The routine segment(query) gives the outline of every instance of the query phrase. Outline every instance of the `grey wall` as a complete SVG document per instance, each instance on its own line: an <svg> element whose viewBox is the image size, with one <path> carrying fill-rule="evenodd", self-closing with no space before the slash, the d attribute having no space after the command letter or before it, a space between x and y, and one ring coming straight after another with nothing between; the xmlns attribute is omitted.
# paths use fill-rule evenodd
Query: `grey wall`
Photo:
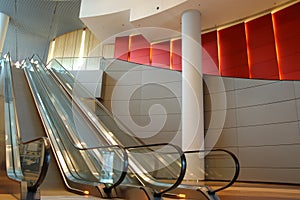
<svg viewBox="0 0 300 200"><path fill-rule="evenodd" d="M206 76L205 81L206 85L210 85L210 91L206 86L205 93L205 126L207 134L207 140L212 142L207 142L207 148L211 147L228 149L236 153L240 161L242 169L239 179L249 181L283 182L294 183L300 183L300 158L299 154L300 148L300 81L268 81ZM219 113L225 111L227 112L223 129L219 127L221 119L216 115L212 118L214 112ZM226 108L222 107L222 97L226 96ZM224 84L224 88L220 87L222 81ZM214 145L215 138L218 138L217 143ZM211 108L213 103L216 108ZM208 129L210 123L211 129ZM219 138L219 132L222 132Z"/></svg>
<svg viewBox="0 0 300 200"><path fill-rule="evenodd" d="M76 88L78 83L86 88L88 92L87 94L83 94L84 96L89 95L86 97L90 97L100 98L101 96L102 83L103 71L101 70L70 70L70 73L74 76L76 81L74 87L76 91ZM78 92L80 91L79 89Z"/></svg>
<svg viewBox="0 0 300 200"><path fill-rule="evenodd" d="M241 166L241 172L239 180L250 181L282 182L291 183L300 183L300 81L267 81L210 76L204 75L205 135L206 148L222 148L230 150L238 156ZM147 143L153 143L170 142L176 144L181 144L181 77L180 73L168 70L130 64L118 61L107 61L103 83L103 103L128 126L132 128ZM214 166L220 171L232 173L221 166L226 166L226 163L218 164ZM209 164L216 164L211 159ZM160 122L164 122L163 127ZM161 127L161 131L156 130ZM150 109L151 105L155 107Z"/></svg>
<svg viewBox="0 0 300 200"><path fill-rule="evenodd" d="M165 142L169 142L174 144L181 145L181 73L175 71L171 71L158 68L150 67L113 60L108 60L106 64L108 67L105 69L103 87L103 104L112 111L114 115L118 117L121 121L135 133L135 135L148 144Z"/></svg>

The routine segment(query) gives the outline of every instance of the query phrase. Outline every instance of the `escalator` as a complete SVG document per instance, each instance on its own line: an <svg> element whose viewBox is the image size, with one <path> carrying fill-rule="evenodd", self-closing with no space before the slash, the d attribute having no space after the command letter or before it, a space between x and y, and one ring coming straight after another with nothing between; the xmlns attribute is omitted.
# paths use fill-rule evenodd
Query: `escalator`
<svg viewBox="0 0 300 200"><path fill-rule="evenodd" d="M2 198L8 198L7 194L16 197L20 197L20 199L40 199L40 186L44 179L49 165L50 155L50 147L48 139L42 135L36 134L32 134L31 137L26 137L20 130L20 121L23 121L17 113L16 108L18 104L16 100L20 97L15 97L14 92L14 84L11 70L9 53L6 57L1 59L0 64L1 106L1 131L0 135L1 139L1 155L0 159L1 167L0 177L2 190L0 195L7 195ZM38 121L32 121L24 120L29 124L33 122L38 130ZM40 133L42 132L31 129L27 131L34 133ZM29 96L24 95L23 101L24 100ZM25 111L21 118L26 115Z"/></svg>
<svg viewBox="0 0 300 200"><path fill-rule="evenodd" d="M24 70L10 66L10 58L1 60L1 100L3 104L2 117L6 123L1 125L1 153L7 153L1 156L1 193L8 195L10 194L22 199L40 199L40 195L47 196L72 196L76 193L81 195L92 194L96 196L100 196L97 186L101 186L103 181L96 180L95 176L87 165L88 159L83 157L82 154L86 157L92 154L110 153L120 150L116 146L100 147L101 153L97 152L100 148L94 149L80 149L75 147L68 138L60 148L53 148L61 144L59 139L64 140L63 136L68 137L60 130L63 126L55 117L55 112L51 112L51 116L46 113L42 113L33 98L46 98L47 96L41 96L42 93L31 93L33 85L27 85L28 77L24 74ZM54 158L63 154L69 154L72 156L66 157L69 155L59 156L70 160L68 162L72 172L68 174L68 178L62 175L61 171L66 170L63 166L56 163ZM64 136L51 135L56 142L50 141L47 137L47 131L53 133L59 132ZM41 120L41 114L49 120L48 124ZM51 142L53 152L51 155L50 144ZM122 168L120 175L127 170ZM67 151L63 148L69 144ZM43 109L50 108L43 105ZM124 152L117 152L124 156ZM124 162L117 160L117 162L123 164ZM98 166L100 161L96 160ZM46 172L49 166L49 173ZM89 155L85 155L90 151ZM28 141L24 143L21 141ZM50 153L52 158L50 160ZM73 181L77 178L79 180ZM102 188L109 188L109 186Z"/></svg>
<svg viewBox="0 0 300 200"><path fill-rule="evenodd" d="M76 132L72 137L80 141L81 145L90 148L94 148L100 142L94 143L90 141L96 141L95 135L105 141L102 145L120 145L119 147L126 150L129 160L128 172L126 177L119 186L115 185L114 191L118 197L122 197L128 199L132 198L132 190L136 192L142 190L146 195L146 199L170 197L169 198L209 199L218 199L216 192L226 188L233 184L237 178L239 171L239 166L236 157L230 152L222 150L216 150L208 152L202 151L184 152L178 147L174 145L166 144L143 145L137 138L131 137L124 133L125 126L113 117L109 111L99 102L91 97L83 87L75 81L74 77L57 62L53 60L45 67L36 55L31 60L32 65L40 75L41 79L47 82L44 86L48 90L47 92L55 95L51 98L59 99L63 103L52 102L57 110L70 107L68 111L60 111L65 113L64 119L68 118L69 122L74 126L81 127L80 122L74 118L79 112L87 118L91 126L96 129L97 133L93 135L84 133ZM195 184L183 184L186 167L186 156L194 156L195 159L202 159L206 156L212 157L211 162L212 166L216 165L215 159L226 160L227 165L231 161L234 170L231 177L226 177L227 184L218 188L212 188Z"/></svg>
<svg viewBox="0 0 300 200"><path fill-rule="evenodd" d="M125 176L127 169L127 154L122 148L116 145L109 145L104 138L96 137L97 131L90 124L79 110L73 107L67 99L63 95L58 87L47 77L42 76L38 68L27 59L22 67L34 98L35 103L46 131L46 134L49 138L55 159L57 162L65 184L69 190L81 194L90 194L96 196L104 196L105 192L113 189ZM113 169L108 169L114 175L108 179L104 173L108 167L106 163L108 160L114 162L116 167ZM84 131L84 135L77 135L80 131ZM110 155L119 155L114 157L110 157Z"/></svg>

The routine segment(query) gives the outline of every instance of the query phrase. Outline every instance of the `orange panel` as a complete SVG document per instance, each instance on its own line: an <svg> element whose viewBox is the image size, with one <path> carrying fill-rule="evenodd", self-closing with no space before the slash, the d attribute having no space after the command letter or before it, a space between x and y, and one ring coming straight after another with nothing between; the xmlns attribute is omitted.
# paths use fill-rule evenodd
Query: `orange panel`
<svg viewBox="0 0 300 200"><path fill-rule="evenodd" d="M300 13L299 15L300 7L300 2L277 12L273 14L273 25L274 27L276 44L277 48L278 64L280 68L281 78L284 80L300 80L300 20Z"/></svg>
<svg viewBox="0 0 300 200"><path fill-rule="evenodd" d="M219 48L220 56L219 54L220 59L220 63L221 75L224 76L236 77L245 78L249 78L248 60L247 55L246 37L244 23L241 23L218 31Z"/></svg>
<svg viewBox="0 0 300 200"><path fill-rule="evenodd" d="M115 39L115 43L114 58L116 58L122 60L128 61L129 57L129 36L126 36L122 37L116 37Z"/></svg>
<svg viewBox="0 0 300 200"><path fill-rule="evenodd" d="M171 65L173 70L176 70L181 71L182 69L182 46L181 39L177 39L179 40L175 40L171 41L172 48L171 57Z"/></svg>
<svg viewBox="0 0 300 200"><path fill-rule="evenodd" d="M152 60L151 65L154 66L165 68L170 68L170 41L164 41L166 42L157 43L153 44L151 48L152 50Z"/></svg>
<svg viewBox="0 0 300 200"><path fill-rule="evenodd" d="M271 14L263 16L245 23L247 38L248 57L248 61L250 69L251 78L266 79L279 79L279 72L277 62L275 43Z"/></svg>
<svg viewBox="0 0 300 200"><path fill-rule="evenodd" d="M208 74L219 75L219 71L218 66L219 63L218 58L218 52L217 35L217 31L213 31L202 35L201 38L202 36L202 66L203 72L204 74Z"/></svg>
<svg viewBox="0 0 300 200"><path fill-rule="evenodd" d="M130 43L130 62L133 62L141 64L150 65L150 43L141 35L133 35L135 36L131 36Z"/></svg>

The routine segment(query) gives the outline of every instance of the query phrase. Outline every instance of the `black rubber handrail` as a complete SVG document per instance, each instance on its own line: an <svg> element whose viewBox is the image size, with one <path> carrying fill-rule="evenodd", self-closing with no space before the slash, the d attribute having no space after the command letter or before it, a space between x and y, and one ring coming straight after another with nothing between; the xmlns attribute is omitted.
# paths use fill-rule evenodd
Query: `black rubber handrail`
<svg viewBox="0 0 300 200"><path fill-rule="evenodd" d="M172 144L166 143L156 143L158 144L153 144L143 145L124 147L129 151L131 150L129 149L134 149L151 147L162 146L171 146L176 149L180 156L181 162L181 168L179 176L174 184L173 184L168 188L164 190L159 191L161 192L154 191L154 196L156 197L160 197L165 193L178 187L182 182L185 175L186 169L186 158L184 153L180 147Z"/></svg>
<svg viewBox="0 0 300 200"><path fill-rule="evenodd" d="M37 180L34 185L30 186L28 186L28 190L32 192L38 191L37 190L40 185L41 185L44 180L46 176L50 161L50 146L49 139L46 137L42 137L26 142L22 143L22 145L30 144L31 143L41 140L43 140L44 149L43 162L40 173Z"/></svg>
<svg viewBox="0 0 300 200"><path fill-rule="evenodd" d="M122 150L124 162L123 160L123 169L121 174L118 180L114 183L109 185L105 183L103 183L105 186L104 190L107 191L109 191L117 186L122 183L125 178L127 174L128 168L128 155L126 151L122 146L118 145L96 146L98 147L84 147L86 148L78 147L75 143L75 142L68 132L64 126L62 128L66 130L66 134L70 141L72 141L71 143L74 148L78 150L84 150L82 151L96 149L118 148ZM38 57L40 64L44 65L41 61L38 55L33 55L37 57ZM56 110L54 108L53 112L55 112L58 114Z"/></svg>
<svg viewBox="0 0 300 200"><path fill-rule="evenodd" d="M197 153L201 153L213 151L221 151L226 153L230 155L232 158L235 164L235 171L234 175L228 184L225 185L221 187L214 190L209 190L208 193L211 194L215 194L215 193L225 189L229 187L235 183L238 178L240 170L240 165L237 157L236 156L236 155L229 151L224 149L212 149L210 150L201 150L189 151L185 151L184 154Z"/></svg>

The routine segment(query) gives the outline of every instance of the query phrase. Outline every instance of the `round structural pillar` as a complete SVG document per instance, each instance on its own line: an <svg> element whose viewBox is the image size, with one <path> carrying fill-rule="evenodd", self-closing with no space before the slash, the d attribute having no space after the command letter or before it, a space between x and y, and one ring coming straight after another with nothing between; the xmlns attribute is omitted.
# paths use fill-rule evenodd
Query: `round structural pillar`
<svg viewBox="0 0 300 200"><path fill-rule="evenodd" d="M204 123L203 100L202 58L201 31L201 25L200 21L201 15L198 10L187 10L182 15L182 147L184 151L191 150L197 150L204 149ZM197 154L186 154L187 164L187 169L185 179L188 180L202 180L205 178L204 171L204 156Z"/></svg>
<svg viewBox="0 0 300 200"><path fill-rule="evenodd" d="M202 55L201 36L200 13L198 10L189 10L184 12L182 16L182 142L182 146L183 150L199 150L203 146L204 142L203 103L203 94L202 71Z"/></svg>
<svg viewBox="0 0 300 200"><path fill-rule="evenodd" d="M7 30L9 22L9 16L8 16L5 14L0 12L0 51L1 53L4 45L4 44Z"/></svg>

